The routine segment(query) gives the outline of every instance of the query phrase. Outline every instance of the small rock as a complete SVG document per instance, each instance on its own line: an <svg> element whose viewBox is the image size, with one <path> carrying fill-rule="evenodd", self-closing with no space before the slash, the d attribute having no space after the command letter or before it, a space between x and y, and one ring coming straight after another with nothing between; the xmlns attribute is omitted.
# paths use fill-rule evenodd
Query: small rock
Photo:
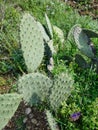
<svg viewBox="0 0 98 130"><path fill-rule="evenodd" d="M36 119L32 119L31 122L36 125L38 124L36 123L38 123Z"/></svg>
<svg viewBox="0 0 98 130"><path fill-rule="evenodd" d="M31 113L30 115L29 113L29 118L32 119L34 115Z"/></svg>
<svg viewBox="0 0 98 130"><path fill-rule="evenodd" d="M26 108L25 113L26 115L30 114L31 110L31 108Z"/></svg>
<svg viewBox="0 0 98 130"><path fill-rule="evenodd" d="M23 120L24 125L27 121L28 120L26 116Z"/></svg>

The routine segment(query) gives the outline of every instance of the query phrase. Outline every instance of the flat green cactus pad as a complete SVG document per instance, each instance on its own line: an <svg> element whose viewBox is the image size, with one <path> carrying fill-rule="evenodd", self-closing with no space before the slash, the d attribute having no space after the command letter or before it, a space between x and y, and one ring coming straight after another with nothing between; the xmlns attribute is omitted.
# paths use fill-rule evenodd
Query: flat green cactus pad
<svg viewBox="0 0 98 130"><path fill-rule="evenodd" d="M74 30L73 34L75 42L79 50L84 54L90 58L94 58L94 53L93 53L91 48L89 44L89 39L87 35L83 32L82 28L78 27L77 26Z"/></svg>
<svg viewBox="0 0 98 130"><path fill-rule="evenodd" d="M52 114L49 110L46 110L45 112L47 119L49 125L51 130L59 130L59 128L56 121L55 120Z"/></svg>
<svg viewBox="0 0 98 130"><path fill-rule="evenodd" d="M74 41L73 35L75 28L80 27L82 26L79 24L75 24L70 30L67 37L67 40L71 42L75 42Z"/></svg>
<svg viewBox="0 0 98 130"><path fill-rule="evenodd" d="M48 28L51 38L53 38L53 32L51 23L46 13L45 12L45 16Z"/></svg>
<svg viewBox="0 0 98 130"><path fill-rule="evenodd" d="M60 106L62 102L67 100L68 96L70 95L73 88L73 83L74 83L73 79L70 74L69 75L66 71L66 73L63 73L58 76L57 75L54 79L54 83L52 88L51 91L50 99L50 103L54 111L56 111Z"/></svg>
<svg viewBox="0 0 98 130"><path fill-rule="evenodd" d="M83 28L83 32L87 34L86 35L90 38L98 38L98 32L90 29Z"/></svg>
<svg viewBox="0 0 98 130"><path fill-rule="evenodd" d="M46 42L48 42L50 39L45 30L43 26L40 22L37 22L39 28L42 34L43 38L45 41Z"/></svg>
<svg viewBox="0 0 98 130"><path fill-rule="evenodd" d="M48 98L49 94L49 91L52 86L52 82L49 78L42 74L38 73L30 73L32 74L27 74L21 77L18 82L18 89L19 93L23 94L23 99L32 106L33 105L37 105L41 102L39 101L43 101Z"/></svg>
<svg viewBox="0 0 98 130"><path fill-rule="evenodd" d="M42 60L44 53L44 43L42 34L36 21L30 14L26 13L23 16L22 20L21 18L20 29L20 40L21 46L23 53L23 54L25 61L28 71L29 72L34 72L40 64Z"/></svg>
<svg viewBox="0 0 98 130"><path fill-rule="evenodd" d="M54 25L53 28L55 35L56 33L59 39L60 39L61 43L64 43L64 34L62 30L58 27Z"/></svg>
<svg viewBox="0 0 98 130"><path fill-rule="evenodd" d="M22 99L22 96L18 94L12 93L14 94L0 94L0 130L2 130L5 126L6 124L7 126L8 121L11 119L18 107Z"/></svg>

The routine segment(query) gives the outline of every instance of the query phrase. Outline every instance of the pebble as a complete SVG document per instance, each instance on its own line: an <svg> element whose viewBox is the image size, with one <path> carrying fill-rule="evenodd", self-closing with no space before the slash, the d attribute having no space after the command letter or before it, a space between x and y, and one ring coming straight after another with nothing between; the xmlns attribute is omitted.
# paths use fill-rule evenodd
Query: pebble
<svg viewBox="0 0 98 130"><path fill-rule="evenodd" d="M25 113L27 115L29 115L31 111L31 108L26 108Z"/></svg>
<svg viewBox="0 0 98 130"><path fill-rule="evenodd" d="M38 124L36 123L38 123L36 119L32 119L31 122L36 125Z"/></svg>
<svg viewBox="0 0 98 130"><path fill-rule="evenodd" d="M30 115L29 113L29 118L32 119L34 115L31 113Z"/></svg>
<svg viewBox="0 0 98 130"><path fill-rule="evenodd" d="M27 121L28 120L26 116L23 120L24 125Z"/></svg>

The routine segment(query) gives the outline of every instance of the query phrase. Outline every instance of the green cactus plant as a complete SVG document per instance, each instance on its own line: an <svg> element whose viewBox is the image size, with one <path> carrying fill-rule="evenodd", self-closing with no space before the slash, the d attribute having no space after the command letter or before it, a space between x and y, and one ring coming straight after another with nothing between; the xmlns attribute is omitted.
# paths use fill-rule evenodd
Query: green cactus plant
<svg viewBox="0 0 98 130"><path fill-rule="evenodd" d="M98 38L98 32L94 30L83 28L83 32L87 34L86 35L90 38Z"/></svg>
<svg viewBox="0 0 98 130"><path fill-rule="evenodd" d="M23 76L20 78L19 77L18 84L18 92L22 94L23 95L23 99L32 106L32 105L36 105L40 103L42 101L43 101L48 98L50 89L52 86L52 82L49 78L42 74L38 73L29 73L31 74L27 74Z"/></svg>
<svg viewBox="0 0 98 130"><path fill-rule="evenodd" d="M2 130L5 126L5 124L6 126L8 122L14 114L18 107L22 99L22 95L16 94L17 93L13 93L9 94L0 94L0 130Z"/></svg>
<svg viewBox="0 0 98 130"><path fill-rule="evenodd" d="M52 114L49 110L46 110L45 112L48 123L51 130L59 130L59 128L56 121L55 120Z"/></svg>
<svg viewBox="0 0 98 130"><path fill-rule="evenodd" d="M68 72L64 73L63 73L58 76L55 76L53 84L53 87L51 89L51 93L49 99L52 109L56 111L60 106L62 102L67 100L68 96L70 95L72 90L73 90L73 85L74 81L70 75L69 76Z"/></svg>
<svg viewBox="0 0 98 130"><path fill-rule="evenodd" d="M20 40L21 46L23 53L23 54L25 61L28 71L29 72L34 72L36 69L40 64L42 60L44 53L44 43L42 34L40 30L37 22L29 13L25 13L23 16L22 20L21 18L20 29ZM40 55L39 53L40 51Z"/></svg>
<svg viewBox="0 0 98 130"><path fill-rule="evenodd" d="M92 49L89 44L89 39L87 35L83 32L82 28L78 27L77 26L74 30L73 34L75 42L79 50L88 57L92 59L94 58L94 52L93 54Z"/></svg>
<svg viewBox="0 0 98 130"><path fill-rule="evenodd" d="M58 27L54 25L53 26L53 30L56 35L57 35L60 40L61 43L64 43L64 34L62 30Z"/></svg>
<svg viewBox="0 0 98 130"><path fill-rule="evenodd" d="M75 24L70 30L68 34L67 39L69 42L74 42L73 34L75 29L75 28L80 27L82 26L79 24Z"/></svg>
<svg viewBox="0 0 98 130"><path fill-rule="evenodd" d="M46 21L50 35L51 38L53 38L53 31L51 23L46 13L45 14Z"/></svg>
<svg viewBox="0 0 98 130"><path fill-rule="evenodd" d="M54 82L47 77L39 73L30 73L25 75L20 78L19 77L18 84L18 92L23 95L23 99L32 106L32 105L36 105L40 103L40 102L45 100L46 98L46 100L51 106L51 107L54 111L60 107L61 103L62 102L66 100L67 100L67 99L71 92L73 88L73 80L71 76L67 73L63 74L59 74L61 75L55 77Z"/></svg>

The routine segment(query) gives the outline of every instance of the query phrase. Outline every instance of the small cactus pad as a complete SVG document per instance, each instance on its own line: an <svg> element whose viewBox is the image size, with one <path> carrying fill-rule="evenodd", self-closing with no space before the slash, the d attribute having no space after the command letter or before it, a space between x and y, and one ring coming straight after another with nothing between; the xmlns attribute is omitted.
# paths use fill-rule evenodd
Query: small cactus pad
<svg viewBox="0 0 98 130"><path fill-rule="evenodd" d="M22 99L22 96L18 94L14 93L12 94L0 94L0 130L2 130L7 124L14 114L18 107Z"/></svg>
<svg viewBox="0 0 98 130"><path fill-rule="evenodd" d="M29 72L34 72L40 64L42 60L44 53L44 43L42 34L40 30L36 21L35 20L30 14L26 13L23 16L22 20L21 18L20 29L20 40L21 46L23 53L23 54L25 61L28 71Z"/></svg>
<svg viewBox="0 0 98 130"><path fill-rule="evenodd" d="M87 34L86 35L90 38L98 38L98 32L90 29L85 29L84 27L83 32Z"/></svg>
<svg viewBox="0 0 98 130"><path fill-rule="evenodd" d="M40 101L43 101L48 98L49 91L52 85L52 81L47 77L39 73L29 73L31 74L27 74L21 77L18 82L18 89L19 93L23 94L23 99L32 106L33 105L38 105L36 104L40 103Z"/></svg>
<svg viewBox="0 0 98 130"><path fill-rule="evenodd" d="M50 101L51 107L52 107L54 111L59 108L62 102L67 100L68 96L70 95L73 88L73 84L74 82L72 78L68 73L68 72L64 73L63 73L58 76L57 75L54 79L54 83L53 86L51 90Z"/></svg>
<svg viewBox="0 0 98 130"><path fill-rule="evenodd" d="M62 30L58 27L54 25L53 28L54 32L58 37L59 38L61 43L64 43L64 34Z"/></svg>
<svg viewBox="0 0 98 130"><path fill-rule="evenodd" d="M56 52L53 45L53 40L49 40L51 41L47 42L48 45L52 54L56 53Z"/></svg>
<svg viewBox="0 0 98 130"><path fill-rule="evenodd" d="M70 30L67 37L67 40L71 42L74 42L73 35L75 28L80 27L82 26L79 24L75 24Z"/></svg>
<svg viewBox="0 0 98 130"><path fill-rule="evenodd" d="M47 119L49 125L51 130L59 130L59 128L52 114L49 110L46 110L45 112Z"/></svg>
<svg viewBox="0 0 98 130"><path fill-rule="evenodd" d="M51 23L46 13L45 12L45 16L48 28L51 38L53 38L53 34L52 27Z"/></svg>
<svg viewBox="0 0 98 130"><path fill-rule="evenodd" d="M45 41L46 42L48 42L50 39L45 30L43 26L40 22L37 22L39 28L42 34L43 38Z"/></svg>
<svg viewBox="0 0 98 130"><path fill-rule="evenodd" d="M82 28L78 27L77 26L74 30L74 34L73 32L75 42L79 50L88 57L90 58L94 58L94 52L93 54L92 49L89 45L89 39L85 33L83 32Z"/></svg>

